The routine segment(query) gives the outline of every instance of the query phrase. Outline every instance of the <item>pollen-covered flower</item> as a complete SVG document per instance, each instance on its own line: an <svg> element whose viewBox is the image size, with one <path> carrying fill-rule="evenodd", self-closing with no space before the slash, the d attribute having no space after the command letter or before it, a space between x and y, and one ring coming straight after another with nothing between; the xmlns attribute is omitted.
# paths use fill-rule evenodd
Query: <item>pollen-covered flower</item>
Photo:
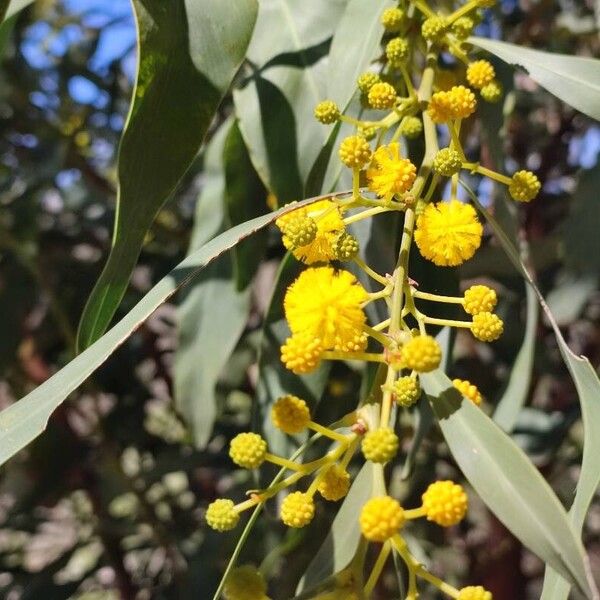
<svg viewBox="0 0 600 600"><path fill-rule="evenodd" d="M492 593L488 591L481 586L469 586L461 589L460 590L456 600L493 600Z"/></svg>
<svg viewBox="0 0 600 600"><path fill-rule="evenodd" d="M280 513L283 523L289 527L296 528L302 528L313 520L315 512L315 507L313 497L300 491L289 494L283 501L281 507Z"/></svg>
<svg viewBox="0 0 600 600"><path fill-rule="evenodd" d="M513 175L508 189L511 196L514 199L521 202L529 202L537 196L541 188L541 185L536 175L530 171L524 170L520 170Z"/></svg>
<svg viewBox="0 0 600 600"><path fill-rule="evenodd" d="M480 245L483 232L483 228L477 217L476 211L471 205L463 203L458 200L452 200L448 202L442 202L435 204L429 204L418 218L414 237L417 245L422 255L439 266L456 266L471 258Z"/></svg>
<svg viewBox="0 0 600 600"><path fill-rule="evenodd" d="M310 412L306 402L302 399L292 395L287 395L278 399L274 404L271 410L271 418L275 426L282 431L289 434L294 434L304 430L310 421Z"/></svg>
<svg viewBox="0 0 600 600"><path fill-rule="evenodd" d="M449 91L443 90L434 93L431 98L427 107L427 111L431 119L435 123L444 123L452 119L452 108L451 99L449 95Z"/></svg>
<svg viewBox="0 0 600 600"><path fill-rule="evenodd" d="M495 80L484 86L480 91L481 97L487 102L491 103L495 103L499 101L502 97L503 89L502 85L499 81Z"/></svg>
<svg viewBox="0 0 600 600"><path fill-rule="evenodd" d="M356 135L346 137L341 143L339 150L339 155L342 162L349 168L361 168L371 159L371 150L367 141L364 137Z"/></svg>
<svg viewBox="0 0 600 600"><path fill-rule="evenodd" d="M452 23L451 29L452 33L460 40L464 40L470 36L475 26L474 20L469 17L461 17Z"/></svg>
<svg viewBox="0 0 600 600"><path fill-rule="evenodd" d="M310 334L302 333L303 332L290 336L281 347L281 360L287 369L298 375L306 374L312 372L319 366L322 354L324 350L320 338L316 338Z"/></svg>
<svg viewBox="0 0 600 600"><path fill-rule="evenodd" d="M430 485L422 497L423 507L425 510L427 519L445 527L455 525L463 519L467 511L468 505L468 499L466 494L461 486L451 481L438 481Z"/></svg>
<svg viewBox="0 0 600 600"><path fill-rule="evenodd" d="M264 439L258 434L249 432L239 434L231 440L229 454L234 463L246 469L253 469L257 468L264 462L267 449L267 445Z"/></svg>
<svg viewBox="0 0 600 600"><path fill-rule="evenodd" d="M367 540L375 542L384 542L393 537L404 524L405 520L404 510L397 501L389 496L373 497L366 502L362 509L359 520L362 533Z"/></svg>
<svg viewBox="0 0 600 600"><path fill-rule="evenodd" d="M442 356L442 351L437 341L432 336L426 335L417 335L403 345L400 351L400 364L405 368L421 373L433 371L439 366Z"/></svg>
<svg viewBox="0 0 600 600"><path fill-rule="evenodd" d="M380 76L376 73L369 71L363 73L358 77L357 82L358 87L362 93L367 94L373 86L377 83L381 82Z"/></svg>
<svg viewBox="0 0 600 600"><path fill-rule="evenodd" d="M317 120L323 124L331 124L337 122L340 117L340 110L336 103L330 100L324 100L316 105L314 111L314 115Z"/></svg>
<svg viewBox="0 0 600 600"><path fill-rule="evenodd" d="M223 594L226 600L267 600L266 592L267 588L266 583L262 575L254 565L243 565L232 570L225 581L223 589Z"/></svg>
<svg viewBox="0 0 600 600"><path fill-rule="evenodd" d="M463 306L466 313L473 315L483 312L489 312L493 311L497 303L497 295L495 290L484 285L473 285L465 291L463 299Z"/></svg>
<svg viewBox="0 0 600 600"><path fill-rule="evenodd" d="M422 24L421 31L424 39L433 43L441 41L446 31L448 24L445 18L440 16L433 16L426 19Z"/></svg>
<svg viewBox="0 0 600 600"><path fill-rule="evenodd" d="M451 148L443 148L438 151L433 161L433 169L438 173L446 177L449 177L459 172L462 166L462 161L459 153L455 150Z"/></svg>
<svg viewBox="0 0 600 600"><path fill-rule="evenodd" d="M409 139L414 139L420 136L423 130L423 126L422 121L419 117L414 116L410 116L403 119L400 125L400 133L404 136Z"/></svg>
<svg viewBox="0 0 600 600"><path fill-rule="evenodd" d="M360 248L359 243L356 237L346 232L342 232L336 239L332 247L334 254L336 260L345 261L351 260L357 256Z"/></svg>
<svg viewBox="0 0 600 600"><path fill-rule="evenodd" d="M460 391L462 395L466 397L473 402L476 406L480 406L482 402L482 396L478 388L473 384L469 381L456 378L452 382L454 387Z"/></svg>
<svg viewBox="0 0 600 600"><path fill-rule="evenodd" d="M387 32L397 32L402 26L405 16L404 11L396 7L389 8L384 10L381 16L381 22Z"/></svg>
<svg viewBox="0 0 600 600"><path fill-rule="evenodd" d="M503 322L496 314L489 312L481 312L473 316L471 330L474 336L478 339L485 342L491 342L497 340L502 335L504 326Z"/></svg>
<svg viewBox="0 0 600 600"><path fill-rule="evenodd" d="M386 56L389 62L393 66L398 66L404 63L408 55L409 45L408 40L398 37L390 40L386 46Z"/></svg>
<svg viewBox="0 0 600 600"><path fill-rule="evenodd" d="M292 333L305 335L320 339L324 349L338 349L355 340L356 336L361 334L367 318L361 306L368 296L367 292L352 274L347 271L335 271L331 266L306 269L287 290L284 301L285 314Z"/></svg>
<svg viewBox="0 0 600 600"><path fill-rule="evenodd" d="M374 192L379 196L388 200L397 194L401 194L409 190L412 186L416 177L416 167L411 161L401 156L400 151L400 147L398 143L392 143L385 146L380 146L375 152L373 156L372 165L367 171L367 177L369 184L369 189Z"/></svg>
<svg viewBox="0 0 600 600"><path fill-rule="evenodd" d="M318 488L319 493L327 500L332 501L337 501L344 497L348 492L350 485L350 475L343 467L337 464L334 464L328 468L319 485Z"/></svg>
<svg viewBox="0 0 600 600"><path fill-rule="evenodd" d="M386 82L378 82L371 87L368 93L368 101L371 106L376 109L389 109L393 107L397 99L397 95L396 91L392 85Z"/></svg>
<svg viewBox="0 0 600 600"><path fill-rule="evenodd" d="M217 499L208 506L205 516L207 523L212 529L223 532L235 528L239 521L239 515L235 508L234 502L229 499Z"/></svg>
<svg viewBox="0 0 600 600"><path fill-rule="evenodd" d="M465 86L460 85L452 87L448 92L450 102L451 114L453 119L462 119L471 115L476 110L476 98L473 92Z"/></svg>
<svg viewBox="0 0 600 600"><path fill-rule="evenodd" d="M478 61L471 62L467 68L466 75L467 80L471 86L477 89L480 89L492 82L495 77L495 72L494 68L490 62L486 60L478 60Z"/></svg>
<svg viewBox="0 0 600 600"><path fill-rule="evenodd" d="M393 397L397 404L406 408L414 405L419 398L421 393L420 383L416 377L404 376L396 380L393 385Z"/></svg>
<svg viewBox="0 0 600 600"><path fill-rule="evenodd" d="M278 219L276 223L283 233L283 242L285 247L292 252L297 259L309 265L318 262L327 262L335 258L334 244L345 228L340 208L336 203L330 200L323 200L285 215L282 219ZM304 244L305 240L311 240Z"/></svg>
<svg viewBox="0 0 600 600"><path fill-rule="evenodd" d="M392 429L387 427L380 428L368 431L363 438L361 447L362 452L366 459L372 462L382 464L390 461L396 456L399 445L399 439Z"/></svg>

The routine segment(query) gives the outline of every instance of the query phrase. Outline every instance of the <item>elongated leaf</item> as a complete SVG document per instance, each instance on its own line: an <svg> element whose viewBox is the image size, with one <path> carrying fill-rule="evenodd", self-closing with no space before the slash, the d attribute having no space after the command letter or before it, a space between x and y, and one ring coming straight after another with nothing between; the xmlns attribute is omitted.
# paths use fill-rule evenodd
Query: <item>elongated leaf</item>
<svg viewBox="0 0 600 600"><path fill-rule="evenodd" d="M22 10L29 5L33 3L34 0L0 0L0 21L7 20Z"/></svg>
<svg viewBox="0 0 600 600"><path fill-rule="evenodd" d="M256 18L257 0L172 0L166 3L161 0L133 0L139 39L138 75L131 108L119 150L117 213L110 256L84 310L78 334L78 347L84 350L106 330L124 294L147 232L156 214L173 191L195 157L214 114L245 54Z"/></svg>
<svg viewBox="0 0 600 600"><path fill-rule="evenodd" d="M548 484L519 447L482 411L457 391L444 373L438 370L421 376L423 388L429 399L447 443L457 463L480 497L506 527L527 547L569 580L588 598L594 597L593 585L582 543L576 536L564 509Z"/></svg>
<svg viewBox="0 0 600 600"><path fill-rule="evenodd" d="M188 292L178 311L179 344L175 357L174 375L176 404L190 427L197 445L202 446L207 442L212 430L217 410L215 392L217 381L245 326L250 308L250 291L246 289L239 292L233 278L231 256L224 255L206 268ZM222 125L211 141L206 153L203 189L199 199L195 219L195 225L190 252L194 252L226 228L227 217L224 204L225 186L222 157L226 141L233 124L229 121Z"/></svg>
<svg viewBox="0 0 600 600"><path fill-rule="evenodd" d="M241 89L234 92L236 111L242 132L257 172L282 203L302 197L305 184L311 169L329 134L329 129L316 121L313 116L314 106L326 97L327 55L333 31L333 25L339 21L347 0L305 0L301 3L294 0L262 0L255 30L247 55L252 64L252 73Z"/></svg>
<svg viewBox="0 0 600 600"><path fill-rule="evenodd" d="M321 547L309 565L306 572L297 589L297 593L318 584L331 575L340 571L348 566L356 553L361 537L358 518L361 509L371 496L385 494L381 468L367 461L356 477L334 520L330 531Z"/></svg>
<svg viewBox="0 0 600 600"><path fill-rule="evenodd" d="M508 433L512 432L519 414L525 403L531 382L537 329L539 317L539 305L535 293L530 287L526 285L526 315L525 332L522 344L512 367L508 384L498 404L493 417L497 424Z"/></svg>
<svg viewBox="0 0 600 600"><path fill-rule="evenodd" d="M545 52L496 40L474 37L470 37L469 42L497 56L504 61L512 65L522 67L528 72L529 76L547 90L571 106L593 118L600 120L600 61L595 59Z"/></svg>
<svg viewBox="0 0 600 600"><path fill-rule="evenodd" d="M242 240L264 227L283 214L295 208L307 205L322 198L318 197L306 200L292 207L288 207L237 226L211 240L185 259L168 275L159 281L131 311L103 336L43 384L26 396L0 413L0 465L24 447L43 431L52 412L127 339L154 310L173 295L178 288L188 283L201 269Z"/></svg>
<svg viewBox="0 0 600 600"><path fill-rule="evenodd" d="M356 88L356 79L369 65L376 57L380 50L379 45L384 29L380 19L383 10L396 4L391 0L379 0L375 2L362 0L349 0L348 4L335 31L330 50L329 59L327 97L336 102L343 110L349 102Z"/></svg>

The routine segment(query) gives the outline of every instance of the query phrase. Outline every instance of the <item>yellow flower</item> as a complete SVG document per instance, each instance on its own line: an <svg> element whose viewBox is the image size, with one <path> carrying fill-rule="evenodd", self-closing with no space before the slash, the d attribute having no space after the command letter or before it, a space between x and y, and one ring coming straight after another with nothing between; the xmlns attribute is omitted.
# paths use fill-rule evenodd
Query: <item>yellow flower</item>
<svg viewBox="0 0 600 600"><path fill-rule="evenodd" d="M469 89L464 86L453 86L450 90L437 92L432 96L427 109L432 120L436 123L442 123L450 120L466 118L474 112L476 107L476 99L474 93Z"/></svg>
<svg viewBox="0 0 600 600"><path fill-rule="evenodd" d="M384 11L381 16L381 22L386 30L390 32L394 32L398 31L401 27L404 21L405 13L400 9L396 7L392 7L394 8L389 8Z"/></svg>
<svg viewBox="0 0 600 600"><path fill-rule="evenodd" d="M473 315L483 312L492 312L497 303L497 295L495 290L484 285L473 285L465 291L463 299L463 306L466 313Z"/></svg>
<svg viewBox="0 0 600 600"><path fill-rule="evenodd" d="M340 110L336 103L330 100L325 100L316 105L314 111L314 115L317 120L323 124L331 124L337 122L340 117Z"/></svg>
<svg viewBox="0 0 600 600"><path fill-rule="evenodd" d="M239 515L232 500L223 498L221 499L217 499L208 506L205 517L207 523L212 529L223 532L235 528L239 521Z"/></svg>
<svg viewBox="0 0 600 600"><path fill-rule="evenodd" d="M287 290L284 301L285 314L292 333L305 335L320 339L324 349L343 349L360 335L367 319L361 305L368 297L367 292L352 274L346 271L335 271L331 266L306 269Z"/></svg>
<svg viewBox="0 0 600 600"><path fill-rule="evenodd" d="M341 161L349 168L361 168L371 159L371 150L369 144L365 138L359 135L353 135L345 138L341 143L339 149L339 156Z"/></svg>
<svg viewBox="0 0 600 600"><path fill-rule="evenodd" d="M477 387L468 380L462 380L457 378L452 381L454 387L460 391L462 395L466 397L473 402L477 406L481 405L483 399L481 394Z"/></svg>
<svg viewBox="0 0 600 600"><path fill-rule="evenodd" d="M471 86L477 89L480 89L492 82L495 77L495 70L491 63L485 60L479 60L469 64L466 73L467 80Z"/></svg>
<svg viewBox="0 0 600 600"><path fill-rule="evenodd" d="M347 495L350 485L350 475L343 467L337 464L335 464L328 468L318 487L318 491L326 500L333 501L339 500Z"/></svg>
<svg viewBox="0 0 600 600"><path fill-rule="evenodd" d="M323 347L320 339L305 333L300 333L290 336L281 348L281 360L287 369L298 375L310 373L315 370L319 365L323 351Z"/></svg>
<svg viewBox="0 0 600 600"><path fill-rule="evenodd" d="M438 481L430 485L422 497L423 507L425 509L427 520L432 521L442 526L447 527L454 525L461 521L464 517L467 511L468 505L468 499L466 494L461 486L451 481Z"/></svg>
<svg viewBox="0 0 600 600"><path fill-rule="evenodd" d="M405 523L405 519L404 510L397 501L389 496L373 497L366 502L362 509L359 520L362 533L367 540L375 542L383 542L394 536Z"/></svg>
<svg viewBox="0 0 600 600"><path fill-rule="evenodd" d="M261 573L252 565L243 565L232 570L225 582L223 590L223 595L226 600L267 600L266 592L267 588L266 583Z"/></svg>
<svg viewBox="0 0 600 600"><path fill-rule="evenodd" d="M503 321L495 314L488 312L481 312L473 316L471 330L474 336L478 339L485 342L491 342L497 340L502 335L504 326Z"/></svg>
<svg viewBox="0 0 600 600"><path fill-rule="evenodd" d="M376 109L389 109L393 107L397 99L397 94L395 88L390 84L386 82L378 82L371 87L368 93L368 101L371 106Z"/></svg>
<svg viewBox="0 0 600 600"><path fill-rule="evenodd" d="M313 498L309 495L300 491L289 494L283 501L280 512L281 518L286 526L296 528L302 528L313 520L315 512L315 508Z"/></svg>
<svg viewBox="0 0 600 600"><path fill-rule="evenodd" d="M369 183L369 189L374 192L379 196L388 200L397 194L401 194L409 190L413 185L416 175L416 166L409 160L400 156L400 147L398 143L393 143L386 146L382 146L377 149L373 155L372 166L367 172L367 176Z"/></svg>
<svg viewBox="0 0 600 600"><path fill-rule="evenodd" d="M361 448L363 454L367 460L376 463L383 464L393 459L397 453L399 445L399 439L392 429L387 427L380 428L368 431L363 438Z"/></svg>
<svg viewBox="0 0 600 600"><path fill-rule="evenodd" d="M277 428L288 434L294 434L300 432L307 426L310 421L310 414L309 409L305 401L293 395L288 395L280 398L274 403L271 412L271 417L274 424Z"/></svg>
<svg viewBox="0 0 600 600"><path fill-rule="evenodd" d="M483 228L478 219L474 208L457 200L435 204L429 204L418 218L414 237L417 245L422 255L439 266L457 266L472 257L480 245L483 232Z"/></svg>
<svg viewBox="0 0 600 600"><path fill-rule="evenodd" d="M426 335L418 335L410 340L401 347L400 354L400 363L402 367L416 371L420 373L433 371L439 366L442 356L442 351L437 341L432 336Z"/></svg>
<svg viewBox="0 0 600 600"><path fill-rule="evenodd" d="M322 200L283 217L283 223L278 219L276 223L284 233L283 240L284 246L293 253L297 259L309 265L318 262L327 262L335 258L334 246L340 234L344 232L345 227L340 208L336 203L329 200ZM288 235L287 231L299 220L291 217L301 210L302 215L309 224L312 220L316 225L316 232L309 243L298 247L294 242L299 240L304 232L300 233L294 231L294 235Z"/></svg>
<svg viewBox="0 0 600 600"><path fill-rule="evenodd" d="M258 434L249 432L239 434L231 440L229 454L231 458L237 465L247 469L253 469L257 468L264 462L267 449L267 445L264 439Z"/></svg>
<svg viewBox="0 0 600 600"><path fill-rule="evenodd" d="M512 198L521 202L529 202L537 196L541 188L541 183L535 174L530 171L525 170L521 170L512 175L512 180L509 186L509 192Z"/></svg>
<svg viewBox="0 0 600 600"><path fill-rule="evenodd" d="M491 593L481 586L469 586L461 589L460 590L456 600L493 600L493 597Z"/></svg>
<svg viewBox="0 0 600 600"><path fill-rule="evenodd" d="M415 404L420 397L421 391L419 380L410 376L404 376L396 380L393 385L393 396L396 403L403 407L407 408Z"/></svg>

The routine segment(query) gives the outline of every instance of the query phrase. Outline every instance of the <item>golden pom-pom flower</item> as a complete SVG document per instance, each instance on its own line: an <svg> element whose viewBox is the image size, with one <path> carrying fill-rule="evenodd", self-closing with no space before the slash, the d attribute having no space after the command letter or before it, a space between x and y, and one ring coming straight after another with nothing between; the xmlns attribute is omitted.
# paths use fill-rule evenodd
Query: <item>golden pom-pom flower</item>
<svg viewBox="0 0 600 600"><path fill-rule="evenodd" d="M348 344L355 343L356 337L361 335L366 321L366 316L361 305L369 296L353 274L347 271L335 271L331 266L306 269L287 290L284 301L285 315L292 333L300 333L320 339L323 349L343 349Z"/></svg>
<svg viewBox="0 0 600 600"><path fill-rule="evenodd" d="M404 510L397 501L389 496L373 497L366 502L362 509L359 521L362 533L367 540L375 542L384 542L393 537L404 524L405 520Z"/></svg>
<svg viewBox="0 0 600 600"><path fill-rule="evenodd" d="M340 110L336 103L330 100L324 100L316 105L314 112L315 117L321 124L332 124L338 121L340 117Z"/></svg>
<svg viewBox="0 0 600 600"><path fill-rule="evenodd" d="M222 532L235 528L239 521L239 515L235 509L235 506L233 501L229 499L217 499L208 506L205 516L208 525L213 529Z"/></svg>
<svg viewBox="0 0 600 600"><path fill-rule="evenodd" d="M399 445L399 441L398 437L390 427L382 427L377 429L371 430L364 435L361 446L362 452L366 459L372 462L382 464L391 460L396 456Z"/></svg>
<svg viewBox="0 0 600 600"><path fill-rule="evenodd" d="M468 505L468 499L466 494L461 486L451 481L438 481L430 485L422 497L423 507L425 511L427 519L445 527L455 525L463 519L467 511Z"/></svg>
<svg viewBox="0 0 600 600"><path fill-rule="evenodd" d="M405 16L404 11L396 7L392 7L384 10L381 16L381 22L387 32L397 32L402 26Z"/></svg>
<svg viewBox="0 0 600 600"><path fill-rule="evenodd" d="M433 371L439 366L442 356L442 351L437 341L431 336L425 334L414 337L402 346L400 352L400 363L402 367L416 371L420 373Z"/></svg>
<svg viewBox="0 0 600 600"><path fill-rule="evenodd" d="M371 159L371 150L369 144L365 138L357 135L347 137L341 142L339 150L339 156L344 165L350 168L362 168Z"/></svg>
<svg viewBox="0 0 600 600"><path fill-rule="evenodd" d="M458 378L454 378L452 382L454 387L462 393L462 395L466 397L473 402L476 406L480 406L482 402L483 398L478 388L468 380L463 380Z"/></svg>
<svg viewBox="0 0 600 600"><path fill-rule="evenodd" d="M373 108L382 110L391 108L395 105L397 98L397 94L395 88L390 84L386 82L378 82L371 87L368 93L368 102Z"/></svg>
<svg viewBox="0 0 600 600"><path fill-rule="evenodd" d="M310 421L310 412L306 402L302 399L292 395L287 395L278 399L274 404L271 410L271 418L275 426L282 431L289 434L294 434L299 432L306 428Z"/></svg>
<svg viewBox="0 0 600 600"><path fill-rule="evenodd" d="M400 151L400 147L398 143L393 143L378 148L373 155L372 166L367 171L367 177L369 184L369 189L374 192L379 196L387 200L391 199L395 195L408 191L412 186L416 177L416 167L410 160L401 156Z"/></svg>
<svg viewBox="0 0 600 600"><path fill-rule="evenodd" d="M497 303L497 295L495 290L484 285L473 285L465 291L463 299L463 306L465 311L469 314L474 315L483 312L489 312L493 311Z"/></svg>
<svg viewBox="0 0 600 600"><path fill-rule="evenodd" d="M513 175L508 189L511 196L514 200L522 202L529 202L537 196L541 188L541 183L535 174L530 171L524 170L520 170Z"/></svg>
<svg viewBox="0 0 600 600"><path fill-rule="evenodd" d="M473 316L471 330L474 336L481 341L490 342L497 340L502 335L504 327L503 321L494 313L486 312L481 312Z"/></svg>
<svg viewBox="0 0 600 600"><path fill-rule="evenodd" d="M404 376L396 380L393 385L393 397L397 404L406 408L410 407L416 403L420 396L421 392L419 381L416 377Z"/></svg>
<svg viewBox="0 0 600 600"><path fill-rule="evenodd" d="M281 348L281 360L287 369L298 375L306 374L312 372L319 366L324 349L320 339L314 337L310 334L300 332L289 337Z"/></svg>
<svg viewBox="0 0 600 600"><path fill-rule="evenodd" d="M460 590L456 600L493 600L492 593L488 591L481 586L469 586L461 589Z"/></svg>
<svg viewBox="0 0 600 600"><path fill-rule="evenodd" d="M495 72L494 68L490 62L486 60L479 60L471 63L467 66L466 76L467 80L471 86L477 89L480 89L492 82L495 77Z"/></svg>
<svg viewBox="0 0 600 600"><path fill-rule="evenodd" d="M315 511L315 507L313 497L307 494L299 491L290 494L284 499L281 506L280 515L283 523L289 527L296 528L302 528L311 522L314 517Z"/></svg>
<svg viewBox="0 0 600 600"><path fill-rule="evenodd" d="M267 449L266 441L258 434L249 432L239 434L231 440L229 454L234 463L246 469L253 469L257 468L264 462Z"/></svg>
<svg viewBox="0 0 600 600"><path fill-rule="evenodd" d="M350 475L342 466L335 464L328 468L325 474L319 484L318 489L319 493L327 500L332 501L337 501L346 496L350 487Z"/></svg>
<svg viewBox="0 0 600 600"><path fill-rule="evenodd" d="M439 266L456 266L471 258L480 246L483 232L483 227L479 221L475 210L471 205L463 203L458 200L452 200L448 202L442 202L435 204L429 204L418 218L414 237L417 245L422 255Z"/></svg>

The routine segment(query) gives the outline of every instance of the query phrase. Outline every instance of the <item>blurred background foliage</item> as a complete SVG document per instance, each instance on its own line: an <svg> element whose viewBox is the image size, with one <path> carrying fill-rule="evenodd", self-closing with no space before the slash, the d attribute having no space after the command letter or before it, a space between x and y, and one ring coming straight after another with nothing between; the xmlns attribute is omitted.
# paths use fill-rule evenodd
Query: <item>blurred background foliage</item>
<svg viewBox="0 0 600 600"><path fill-rule="evenodd" d="M262 428L267 405L283 390L299 392L312 401L319 422L332 422L355 406L361 378L355 368L335 363L326 384L323 372L306 379L286 378L278 366L277 346L286 333L281 320L281 283L293 279L298 265L286 261L278 238L272 230L218 260L174 303L164 304L103 367L52 416L47 432L2 469L0 484L0 596L7 599L211 598L237 538L215 534L201 523L204 508L217 496L240 497L253 484L250 473L233 471L224 447L232 436L250 426ZM108 254L115 209L116 148L126 118L135 72L135 28L128 0L42 0L2 26L3 55L0 81L0 408L6 407L48 378L72 357L77 321ZM293 95L306 85L305 77L323 78L318 66L329 48L332 20L320 19L318 10L341 11L344 1L323 7L321 2L297 9L312 37L293 85L276 77L247 79L250 69L263 68L272 58L268 44L254 42L234 95L239 123L233 119L234 97L224 99L205 148L150 230L118 316L125 314L142 295L192 248L234 224L272 209L278 201L265 188L267 182L283 202L320 188L311 169L328 132L309 119L313 104ZM545 184L539 200L519 210L519 234L528 238L539 283L572 349L600 364L600 276L599 125L559 102L519 72L505 108L505 123L490 113L488 131L473 131L471 152L481 149L484 162L504 151L506 169L533 168ZM571 501L581 459L582 437L577 397L550 329L542 318L532 334L531 382L523 375L527 402L515 421L513 434L567 505ZM524 549L474 496L469 519L456 531L435 531L425 524L413 531L438 574L449 580L475 580L494 592L496 600L539 598L544 564ZM484 394L489 414L502 398L526 328L526 297L523 282L493 240L458 273L464 283L481 278L494 281L502 299L499 312L511 326L491 350L460 334L457 338L450 375L472 380ZM482 23L477 33L537 48L586 56L599 56L598 14L590 1L503 1ZM265 563L276 580L270 591L274 598L292 598L298 579L318 549L336 510L322 506L314 523L303 531L284 531L271 506L242 555L242 562ZM431 477L459 477L439 433L431 431L416 454L416 476L405 482L400 467L392 473L393 491L415 499ZM389 227L360 232L384 270L391 267L394 246ZM583 534L595 574L600 572L600 502L594 502ZM272 112L263 115L268 144L249 155L245 141L259 122L257 96ZM279 133L305 110L306 126L292 142ZM379 598L398 598L396 577L391 570L377 591ZM287 451L294 442L267 431L272 447ZM481 201L490 205L494 190L474 180ZM406 440L412 438L412 424L406 423Z"/></svg>

